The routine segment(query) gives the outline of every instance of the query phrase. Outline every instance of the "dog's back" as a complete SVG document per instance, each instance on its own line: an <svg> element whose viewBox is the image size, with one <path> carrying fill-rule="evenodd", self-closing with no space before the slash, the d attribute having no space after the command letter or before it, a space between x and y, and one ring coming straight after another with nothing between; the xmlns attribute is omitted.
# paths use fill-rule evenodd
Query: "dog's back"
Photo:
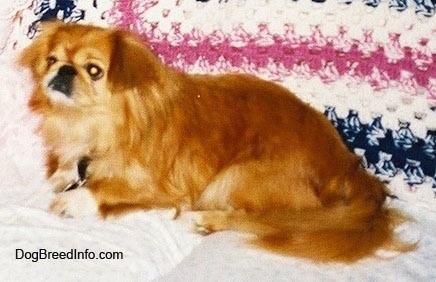
<svg viewBox="0 0 436 282"><path fill-rule="evenodd" d="M396 239L393 230L403 219L398 213L383 207L386 195L384 184L361 168L360 159L346 148L336 130L324 116L302 102L282 87L250 77L237 75L214 78L199 77L201 88L195 89L197 101L194 110L197 120L203 118L197 114L204 111L207 128L222 133L216 135L222 137L225 132L235 132L227 139L213 140L212 146L221 145L210 152L232 152L225 165L206 188L196 205L199 210L205 210L198 224L203 233L223 229L234 229L258 234L254 244L283 254L296 255L323 261L335 260L350 262L375 253L380 248L404 251L412 249L415 245L408 245ZM198 136L198 142L207 143L211 136ZM228 211L215 213L215 209ZM213 113L208 111L214 106ZM209 215L206 210L213 210Z"/></svg>

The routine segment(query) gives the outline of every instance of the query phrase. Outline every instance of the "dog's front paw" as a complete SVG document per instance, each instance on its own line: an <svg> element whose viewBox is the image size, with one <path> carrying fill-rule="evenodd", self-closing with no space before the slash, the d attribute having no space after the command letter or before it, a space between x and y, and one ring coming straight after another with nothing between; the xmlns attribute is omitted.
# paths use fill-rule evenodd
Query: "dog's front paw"
<svg viewBox="0 0 436 282"><path fill-rule="evenodd" d="M96 216L98 213L98 206L96 201L94 197L90 191L86 187L82 187L76 189L61 193L57 194L55 198L52 202L49 209L51 213L58 215L62 217L75 217L73 218L81 217Z"/></svg>

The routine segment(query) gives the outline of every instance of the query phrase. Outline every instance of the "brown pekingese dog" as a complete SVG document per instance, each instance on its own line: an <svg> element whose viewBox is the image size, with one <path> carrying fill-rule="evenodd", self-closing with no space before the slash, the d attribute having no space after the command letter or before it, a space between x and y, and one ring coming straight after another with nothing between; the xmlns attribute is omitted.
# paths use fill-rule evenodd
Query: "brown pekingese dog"
<svg viewBox="0 0 436 282"><path fill-rule="evenodd" d="M246 75L188 75L164 66L139 38L127 31L56 22L43 25L43 33L21 54L20 63L30 68L36 85L29 103L30 108L42 117L39 131L47 149L47 176L57 194L50 208L51 212L63 216L75 217L96 214L104 217L138 209L175 208L178 214L182 211L195 211L195 229L204 234L227 229L251 233L257 236L251 243L275 252L318 260L351 262L374 254L380 248L403 251L413 249L414 245L405 244L395 237L393 230L402 220L399 214L383 206L386 197L385 186L360 167L360 159L349 151L334 128L324 116L301 101L283 87Z"/></svg>

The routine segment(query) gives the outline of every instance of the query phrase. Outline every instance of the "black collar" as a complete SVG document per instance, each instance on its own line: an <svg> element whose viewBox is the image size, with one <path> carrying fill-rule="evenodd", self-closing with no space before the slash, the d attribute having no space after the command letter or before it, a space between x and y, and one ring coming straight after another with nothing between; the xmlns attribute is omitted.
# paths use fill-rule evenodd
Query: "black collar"
<svg viewBox="0 0 436 282"><path fill-rule="evenodd" d="M88 166L90 161L90 158L85 156L80 159L77 165L78 174L78 178L73 182L68 185L64 188L63 192L65 192L84 186L86 183L88 178L87 169Z"/></svg>

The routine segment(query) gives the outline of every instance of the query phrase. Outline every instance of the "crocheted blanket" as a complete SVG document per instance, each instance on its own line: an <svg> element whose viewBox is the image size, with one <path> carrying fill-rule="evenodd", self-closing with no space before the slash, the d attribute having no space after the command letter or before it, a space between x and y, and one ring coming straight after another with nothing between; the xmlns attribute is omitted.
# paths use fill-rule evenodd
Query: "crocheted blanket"
<svg viewBox="0 0 436 282"><path fill-rule="evenodd" d="M56 17L68 22L84 21L102 25L113 25L132 30L142 35L164 62L187 72L208 73L240 72L251 73L282 84L327 116L336 127L351 150L360 155L366 168L387 182L393 193L406 200L435 206L436 197L436 21L434 1L393 0L389 1L371 0L358 1L344 0L329 1L317 0L285 0L273 1L223 0L195 1L121 0L109 1L42 0L33 2L33 7L21 11L20 26L11 28L10 35L0 47L18 49L35 35L38 22ZM15 7L30 1L16 0Z"/></svg>

